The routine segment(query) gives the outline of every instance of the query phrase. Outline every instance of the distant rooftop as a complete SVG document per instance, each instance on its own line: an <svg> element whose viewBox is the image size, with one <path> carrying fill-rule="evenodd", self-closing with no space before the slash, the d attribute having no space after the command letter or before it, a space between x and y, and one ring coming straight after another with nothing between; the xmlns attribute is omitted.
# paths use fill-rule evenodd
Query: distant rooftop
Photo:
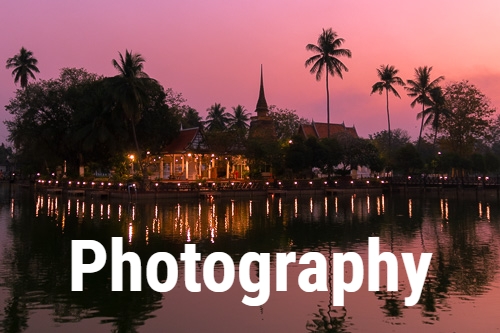
<svg viewBox="0 0 500 333"><path fill-rule="evenodd" d="M301 124L299 128L299 134L301 134L306 138L311 137L315 137L319 139L328 138L328 123L319 123L313 121L312 124ZM330 123L330 136L333 137L341 133L349 133L352 137L357 138L359 137L355 127L346 127L344 123L340 124L334 124Z"/></svg>

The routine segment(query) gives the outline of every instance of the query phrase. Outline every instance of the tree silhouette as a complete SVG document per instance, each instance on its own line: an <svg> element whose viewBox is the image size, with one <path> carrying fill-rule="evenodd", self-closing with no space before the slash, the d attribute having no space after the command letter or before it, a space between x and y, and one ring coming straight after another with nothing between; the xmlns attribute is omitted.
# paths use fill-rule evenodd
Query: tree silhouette
<svg viewBox="0 0 500 333"><path fill-rule="evenodd" d="M12 75L16 84L20 81L21 86L24 90L27 86L29 77L35 80L35 76L33 72L39 73L39 70L37 66L38 60L33 57L33 52L29 51L22 47L18 55L17 53L14 57L7 59L6 64L7 69L13 68Z"/></svg>
<svg viewBox="0 0 500 333"><path fill-rule="evenodd" d="M432 72L432 67L423 66L425 67L419 67L415 69L414 80L407 80L407 84L409 85L404 88L408 91L407 95L410 97L415 98L410 105L412 108L418 103L422 105L422 113L425 109L425 106L429 106L432 104L429 95L431 90L437 87L440 81L444 80L444 76L440 76L431 82L430 75L431 70ZM424 123L424 118L422 117L421 125L417 147L418 149L420 146L421 140Z"/></svg>
<svg viewBox="0 0 500 333"><path fill-rule="evenodd" d="M344 55L351 59L351 51L347 49L342 49L340 48L344 42L344 38L338 38L337 33L330 28L326 30L324 28L323 31L319 36L316 44L306 44L306 50L318 53L306 60L305 67L312 65L310 72L312 74L316 74L316 80L319 81L324 71L326 71L326 83L327 105L328 138L330 135L330 108L329 93L328 76L330 75L334 76L337 75L341 78L343 78L342 73L344 71L348 72L348 68L337 58Z"/></svg>
<svg viewBox="0 0 500 333"><path fill-rule="evenodd" d="M389 101L389 91L397 97L401 98L399 94L393 85L405 86L404 81L399 77L395 75L400 71L393 66L387 65L381 65L377 70L377 74L380 80L373 85L372 88L371 94L377 92L381 95L385 89L386 93L386 103L388 124L389 146L389 156L391 156L391 129L390 124Z"/></svg>
<svg viewBox="0 0 500 333"><path fill-rule="evenodd" d="M228 126L231 121L231 115L226 112L226 108L219 103L216 103L207 109L208 113L205 123L206 125L206 129L210 132L218 131L222 131L226 130Z"/></svg>
<svg viewBox="0 0 500 333"><path fill-rule="evenodd" d="M112 63L119 74L111 78L111 87L113 94L125 117L130 124L139 162L143 173L143 177L146 177L146 171L141 161L141 151L137 140L136 129L136 124L141 120L143 106L147 97L147 85L153 81L143 70L145 60L141 54L126 50L125 57L119 52L120 60L113 59Z"/></svg>
<svg viewBox="0 0 500 333"><path fill-rule="evenodd" d="M442 90L439 86L434 88L429 92L430 96L431 106L417 115L417 119L424 118L424 126L430 125L434 131L434 136L433 145L435 146L436 143L437 133L440 128L442 124L443 120L449 119L452 115L451 110L447 108L446 104L446 100Z"/></svg>

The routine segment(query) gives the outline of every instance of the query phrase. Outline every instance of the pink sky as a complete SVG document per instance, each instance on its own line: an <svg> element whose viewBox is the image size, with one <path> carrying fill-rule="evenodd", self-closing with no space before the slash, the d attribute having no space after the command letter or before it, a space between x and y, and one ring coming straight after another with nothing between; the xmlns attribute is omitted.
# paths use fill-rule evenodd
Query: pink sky
<svg viewBox="0 0 500 333"><path fill-rule="evenodd" d="M362 137L387 128L384 96L370 95L371 85L377 81L376 68L382 64L396 65L403 80L413 78L414 67L433 66L433 78L443 74L448 82L466 79L475 84L490 98L494 106L500 106L500 46L496 36L500 29L500 2L496 0L462 1L414 1L362 0L298 1L286 0L248 1L169 1L161 0L83 1L57 0L35 1L21 0L4 2L0 14L0 62L0 106L5 106L16 90L10 71L4 68L6 59L17 53L22 46L32 51L39 61L40 79L55 78L62 67L82 67L91 72L111 76L117 74L110 62L126 49L141 53L146 60L145 71L163 85L183 94L189 104L205 117L207 108L217 101L228 108L241 104L253 113L257 102L260 64L264 65L264 82L268 104L296 110L299 116L326 123L326 102L324 78L318 83L304 66L304 61L313 54L305 50L305 44L315 43L322 28L332 27L345 41L344 47L351 50L354 57L342 60L349 69L342 80L336 77L331 80L331 122L345 122L347 126L355 125ZM398 88L402 99L390 98L392 128L404 128L416 139L419 124L414 117L419 108L411 109L410 101L403 88ZM3 123L0 127L0 142L6 141L7 133ZM11 116L5 110L0 119L7 119Z"/></svg>

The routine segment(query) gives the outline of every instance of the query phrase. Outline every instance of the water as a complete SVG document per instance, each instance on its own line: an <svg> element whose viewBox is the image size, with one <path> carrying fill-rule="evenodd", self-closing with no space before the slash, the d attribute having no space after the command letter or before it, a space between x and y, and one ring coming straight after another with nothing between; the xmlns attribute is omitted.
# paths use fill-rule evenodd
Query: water
<svg viewBox="0 0 500 333"><path fill-rule="evenodd" d="M11 199L8 184L0 188L0 331L11 332L349 332L498 332L500 327L496 308L500 297L499 258L499 207L496 193L487 193L397 194L388 195L359 193L336 196L298 196L177 200L130 204L126 202L89 200L17 191ZM237 264L245 253L254 251L271 255L270 297L263 306L249 307L241 302L244 295L254 297L258 294L246 292L240 285L237 270L233 286L227 292L213 293L202 283L200 293L187 292L184 282L183 263L179 262L179 282L170 292L159 293L149 288L144 273L141 291L112 292L110 262L98 273L84 274L84 292L71 292L71 239L97 239L111 254L111 237L123 237L124 250L139 254L144 267L153 253L166 251L178 259L186 243L196 244L203 259L213 252L227 252ZM365 274L360 291L346 294L344 307L332 307L330 291L305 293L297 284L299 274L312 265L299 265L298 260L306 253L319 251L329 262L335 252L357 252L365 262ZM381 266L380 292L368 291L367 242L371 236L380 237L380 250L394 253L398 259L398 291L386 291L386 265ZM412 293L401 258L403 252L411 252L418 258L421 252L433 252L433 257L418 305L404 306L404 298ZM276 252L297 252L297 262L288 265L287 292L276 292ZM219 263L215 268L215 280L221 282L224 267ZM168 273L165 265L159 265L158 279L165 280ZM251 279L257 282L258 266L252 264ZM197 281L202 282L203 266L197 266ZM129 285L129 268L125 265L125 290ZM352 278L351 266L345 268L346 282ZM93 261L93 254L85 252L86 260ZM325 279L331 285L332 277L330 273Z"/></svg>

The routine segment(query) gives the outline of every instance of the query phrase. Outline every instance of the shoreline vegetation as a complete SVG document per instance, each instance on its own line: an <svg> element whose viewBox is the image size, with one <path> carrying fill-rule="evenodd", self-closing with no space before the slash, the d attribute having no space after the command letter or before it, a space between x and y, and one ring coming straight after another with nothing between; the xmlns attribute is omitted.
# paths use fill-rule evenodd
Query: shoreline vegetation
<svg viewBox="0 0 500 333"><path fill-rule="evenodd" d="M249 179L261 179L271 173L275 178L302 179L317 175L314 181L323 182L321 175L328 175L328 182L353 176L373 177L387 175L403 177L402 185L406 186L422 176L424 188L429 175L436 182L434 175L459 179L495 177L500 168L500 117L488 98L475 85L464 80L440 86L445 76L432 77L432 66L415 67L413 78L405 80L398 76L399 69L392 64L380 65L377 69L377 82L366 92L385 94L385 107L387 115L387 128L361 138L354 127L346 127L345 121L330 123L329 76L341 78L348 69L338 57L351 58L351 50L340 48L345 41L330 28L323 30L315 44L307 44L306 49L315 53L304 64L318 81L325 76L327 123L323 130L318 129L320 123L299 117L296 111L267 104L264 92L263 70L261 65L260 90L255 115L241 105L232 106L233 113L227 111L225 106L217 101L207 109L207 116L203 120L198 111L187 105L183 97L144 72L145 58L140 54L127 49L111 62L117 74L109 77L89 72L83 68L62 68L58 78L35 81L35 73L39 73L38 62L33 53L22 47L18 54L7 60L6 68L12 70L14 82L22 85L4 108L13 118L4 122L9 132L8 140L13 147L0 146L0 167L7 172L32 179L33 175L47 179L56 176L87 179L93 175L113 175L113 180L134 181L144 191L150 191L151 175L165 175L165 169L174 180L180 173L197 187L197 178L213 179L225 176L228 180L238 173L238 184ZM400 97L395 86L402 86L411 100L409 107L419 106L416 115L420 128L418 140L412 140L405 129L390 127L389 94ZM468 186L468 181L457 181L456 187Z"/></svg>

